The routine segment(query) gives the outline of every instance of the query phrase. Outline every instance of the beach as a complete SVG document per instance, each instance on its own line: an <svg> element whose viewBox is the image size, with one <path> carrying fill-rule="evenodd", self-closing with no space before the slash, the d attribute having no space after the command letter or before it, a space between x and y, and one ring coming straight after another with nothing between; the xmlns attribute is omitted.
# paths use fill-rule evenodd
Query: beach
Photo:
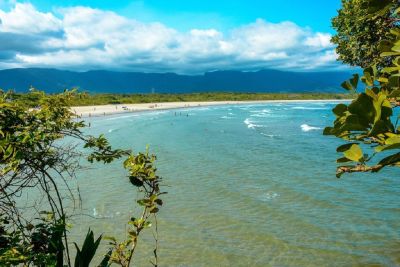
<svg viewBox="0 0 400 267"><path fill-rule="evenodd" d="M92 106L81 106L71 107L71 110L78 116L84 117L101 116L123 113L136 112L148 111L157 110L163 110L183 108L187 108L222 105L247 104L279 103L296 103L319 102L333 102L352 101L349 99L335 99L327 100L273 100L251 101L212 101L190 102L173 102L151 103L125 104L96 105Z"/></svg>

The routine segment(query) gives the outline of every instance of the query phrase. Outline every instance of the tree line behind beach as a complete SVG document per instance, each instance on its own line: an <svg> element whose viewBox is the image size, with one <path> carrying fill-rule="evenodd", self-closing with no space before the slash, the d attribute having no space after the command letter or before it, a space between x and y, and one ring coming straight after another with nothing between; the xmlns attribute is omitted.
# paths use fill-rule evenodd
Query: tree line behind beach
<svg viewBox="0 0 400 267"><path fill-rule="evenodd" d="M297 94L289 93L235 93L227 92L225 93L201 93L179 94L95 94L81 93L80 96L73 99L71 105L76 106L102 105L113 104L126 104L149 103L172 102L190 102L213 101L245 101L278 100L307 100L346 99L353 98L348 94L322 93L301 93ZM37 106L37 99L34 94L14 94L15 99L24 103L30 106Z"/></svg>

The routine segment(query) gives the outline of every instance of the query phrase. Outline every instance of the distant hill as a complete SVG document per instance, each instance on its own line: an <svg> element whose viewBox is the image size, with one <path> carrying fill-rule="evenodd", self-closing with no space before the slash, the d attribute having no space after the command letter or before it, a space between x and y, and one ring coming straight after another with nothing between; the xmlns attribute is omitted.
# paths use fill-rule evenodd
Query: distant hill
<svg viewBox="0 0 400 267"><path fill-rule="evenodd" d="M14 69L0 70L0 89L13 89L19 92L26 92L31 86L49 93L59 92L65 89L76 87L82 90L99 93L180 93L221 91L230 92L342 92L339 85L352 75L348 72L291 72L272 70L262 70L254 72L230 71L222 71L208 72L202 75L180 75L173 73L154 73L99 71L76 72L53 69L28 68L24 69Z"/></svg>

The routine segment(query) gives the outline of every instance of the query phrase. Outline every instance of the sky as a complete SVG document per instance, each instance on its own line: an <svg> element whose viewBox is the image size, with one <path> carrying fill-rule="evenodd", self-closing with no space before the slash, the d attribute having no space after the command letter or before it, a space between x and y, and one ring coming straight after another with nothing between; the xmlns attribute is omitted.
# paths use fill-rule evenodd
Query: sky
<svg viewBox="0 0 400 267"><path fill-rule="evenodd" d="M81 71L96 69L155 72L200 73L208 71L233 69L249 71L268 68L297 71L341 70L345 67L336 60L337 56L330 39L334 32L330 25L330 21L340 7L340 0L305 0L301 1L287 0L274 1L270 0L212 0L195 1L169 0L144 0L140 1L124 0L103 1L87 0L66 0L62 1L46 0L16 1L0 0L0 69L23 67L39 67L67 69Z"/></svg>

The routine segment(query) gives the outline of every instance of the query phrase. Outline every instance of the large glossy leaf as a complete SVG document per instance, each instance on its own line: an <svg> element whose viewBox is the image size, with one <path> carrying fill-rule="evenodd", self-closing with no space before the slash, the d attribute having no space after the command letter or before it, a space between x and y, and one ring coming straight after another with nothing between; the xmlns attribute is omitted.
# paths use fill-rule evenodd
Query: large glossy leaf
<svg viewBox="0 0 400 267"><path fill-rule="evenodd" d="M334 128L332 127L325 127L323 131L323 135L330 135L335 134L333 132Z"/></svg>
<svg viewBox="0 0 400 267"><path fill-rule="evenodd" d="M358 145L360 143L347 143L349 144L340 145L342 146L337 147L336 151L339 152L344 152L348 150L354 145Z"/></svg>
<svg viewBox="0 0 400 267"><path fill-rule="evenodd" d="M333 113L338 116L342 116L344 112L348 111L347 110L347 105L343 104L339 104L333 109Z"/></svg>
<svg viewBox="0 0 400 267"><path fill-rule="evenodd" d="M380 152L393 149L400 149L400 143L395 144L381 146L377 146L375 149L376 152Z"/></svg>
<svg viewBox="0 0 400 267"><path fill-rule="evenodd" d="M350 91L354 89L353 88L350 82L348 81L346 81L341 84L342 88L343 88Z"/></svg>
<svg viewBox="0 0 400 267"><path fill-rule="evenodd" d="M351 145L348 149L343 152L344 156L345 157L350 160L357 162L363 161L362 160L364 156L362 151L359 145L357 144L351 144Z"/></svg>
<svg viewBox="0 0 400 267"><path fill-rule="evenodd" d="M351 85L352 85L353 89L356 89L358 85L359 77L359 75L358 74L354 74L353 76L354 77L349 80Z"/></svg>
<svg viewBox="0 0 400 267"><path fill-rule="evenodd" d="M396 165L400 163L400 153L398 153L393 155L392 155L385 158L380 161L379 164L382 165L386 166L388 165L392 165L396 164Z"/></svg>
<svg viewBox="0 0 400 267"><path fill-rule="evenodd" d="M369 124L373 123L375 116L375 110L373 104L373 99L364 93L362 93L348 106L348 110L353 114L356 114L358 118L360 124L364 125L362 126L368 127Z"/></svg>

